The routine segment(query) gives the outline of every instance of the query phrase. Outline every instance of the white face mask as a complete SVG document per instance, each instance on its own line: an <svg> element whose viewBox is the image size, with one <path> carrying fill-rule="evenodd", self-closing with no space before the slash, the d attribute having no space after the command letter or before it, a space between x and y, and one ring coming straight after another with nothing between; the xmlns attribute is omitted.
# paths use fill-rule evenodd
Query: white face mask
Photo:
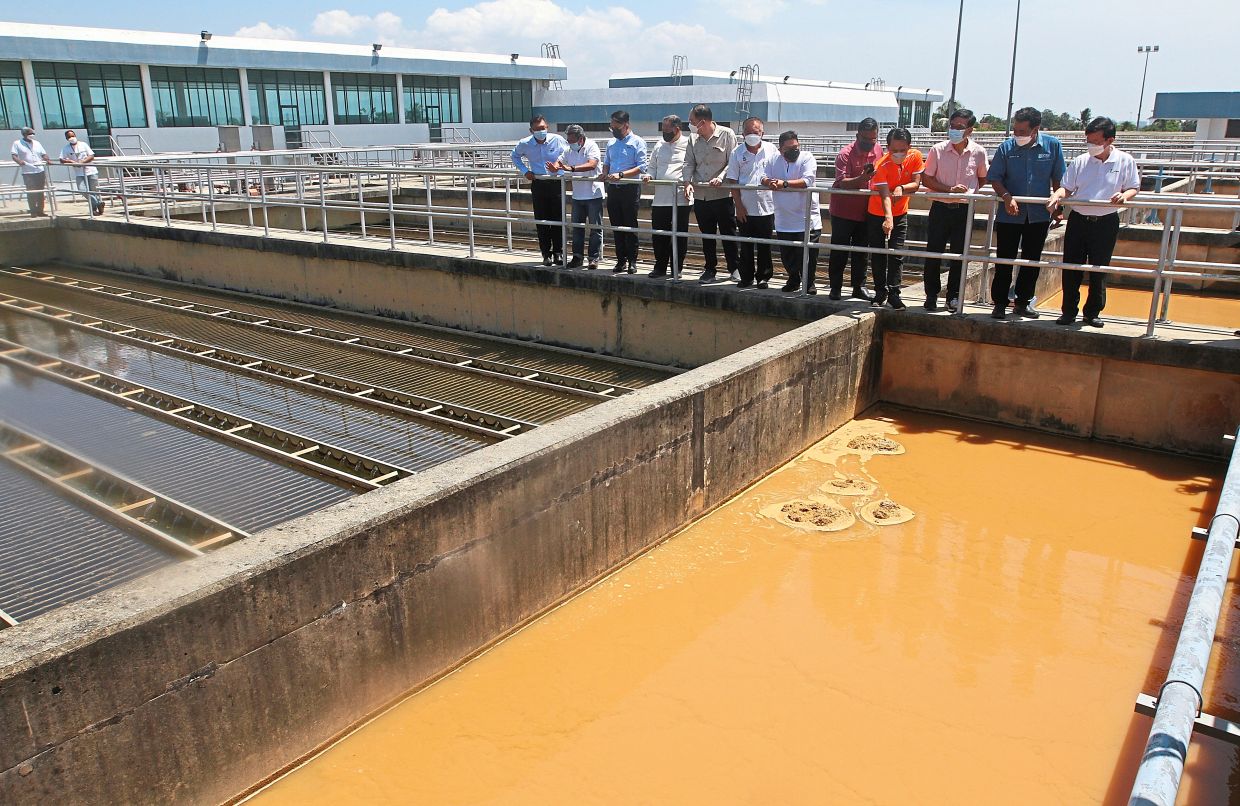
<svg viewBox="0 0 1240 806"><path fill-rule="evenodd" d="M750 147L758 147L762 142L762 136L758 134L754 133L745 135L744 140L745 144Z"/></svg>
<svg viewBox="0 0 1240 806"><path fill-rule="evenodd" d="M78 142L78 138L77 139L76 136L68 138L69 145L70 144L75 146Z"/></svg>
<svg viewBox="0 0 1240 806"><path fill-rule="evenodd" d="M1087 151L1091 157L1098 157L1102 155L1106 149L1107 145L1101 145L1087 144Z"/></svg>
<svg viewBox="0 0 1240 806"><path fill-rule="evenodd" d="M907 152L891 152L890 155L892 161L897 164L901 164L907 156Z"/></svg>
<svg viewBox="0 0 1240 806"><path fill-rule="evenodd" d="M954 144L960 144L965 138L965 131L961 129L949 129L947 133L949 141Z"/></svg>
<svg viewBox="0 0 1240 806"><path fill-rule="evenodd" d="M1018 146L1023 147L1029 145L1034 139L1032 135L1027 136L1016 136L1015 139Z"/></svg>

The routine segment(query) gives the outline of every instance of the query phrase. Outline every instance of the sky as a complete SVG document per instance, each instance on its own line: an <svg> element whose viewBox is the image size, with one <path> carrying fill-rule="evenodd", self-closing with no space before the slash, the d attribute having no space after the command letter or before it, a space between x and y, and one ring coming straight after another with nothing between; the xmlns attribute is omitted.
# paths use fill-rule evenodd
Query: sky
<svg viewBox="0 0 1240 806"><path fill-rule="evenodd" d="M757 64L762 75L860 82L880 77L890 86L933 87L949 94L959 0L680 0L670 3L653 0L490 0L435 3L326 1L213 0L208 3L95 2L74 4L67 18L56 5L9 4L0 17L9 21L224 34L538 55L542 42L557 42L570 74L565 88L601 87L614 72L669 70L674 55L686 55L689 68L731 71L744 64ZM1137 114L1144 61L1136 46L1157 43L1161 51L1151 55L1142 116L1149 117L1157 91L1223 91L1240 89L1240 52L1234 33L1240 26L1240 0L1176 0L1174 10L1163 0L1027 0L1022 4L1014 105L1078 113L1085 108L1123 121ZM1005 114L1017 0L965 0L956 98L977 113Z"/></svg>

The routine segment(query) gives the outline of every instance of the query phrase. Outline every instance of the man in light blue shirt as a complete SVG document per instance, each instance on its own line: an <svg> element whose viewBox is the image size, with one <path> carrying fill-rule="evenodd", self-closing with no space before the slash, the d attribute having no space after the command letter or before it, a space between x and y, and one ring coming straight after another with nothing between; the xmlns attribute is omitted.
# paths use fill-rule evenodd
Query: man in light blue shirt
<svg viewBox="0 0 1240 806"><path fill-rule="evenodd" d="M44 211L47 180L46 165L51 163L45 148L36 140L34 128L24 127L21 131L21 137L12 144L11 151L11 159L18 165L27 191L27 199L29 212L32 217L41 217L47 215Z"/></svg>
<svg viewBox="0 0 1240 806"><path fill-rule="evenodd" d="M556 164L569 149L567 141L559 135L549 132L546 119L541 115L534 115L530 121L530 136L518 141L511 153L512 165L530 181L534 215L536 220L556 223L536 225L544 266L563 265L562 227L559 223L563 217L562 184L557 180L536 178L555 175L547 166Z"/></svg>
<svg viewBox="0 0 1240 806"><path fill-rule="evenodd" d="M1057 138L1040 132L1041 114L1031 106L1017 110L1012 119L1013 136L999 146L988 168L987 177L1004 204L997 210L995 228L997 258L1015 259L1019 250L1021 259L1039 262L1051 223L1051 215L1043 203L1014 201L1013 196L1048 198L1059 187L1065 168L1061 143ZM1015 314L1027 318L1038 318L1031 305L1039 272L1039 266L1021 267L1016 283ZM991 290L993 306L992 318L1005 319L1012 274L1011 264L996 264Z"/></svg>
<svg viewBox="0 0 1240 806"><path fill-rule="evenodd" d="M636 228L638 224L638 210L642 188L641 182L621 182L621 180L639 178L647 169L647 148L644 140L631 132L629 113L622 109L611 114L610 131L614 139L607 147L604 163L604 176L610 186L607 193L607 207L610 225ZM617 263L612 272L635 274L638 249L638 236L636 232L613 232Z"/></svg>

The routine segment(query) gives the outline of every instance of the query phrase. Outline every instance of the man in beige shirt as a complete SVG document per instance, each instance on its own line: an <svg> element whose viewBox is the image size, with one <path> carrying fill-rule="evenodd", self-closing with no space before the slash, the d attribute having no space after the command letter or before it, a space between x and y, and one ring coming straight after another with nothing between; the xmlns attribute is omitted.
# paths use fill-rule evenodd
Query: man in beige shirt
<svg viewBox="0 0 1240 806"><path fill-rule="evenodd" d="M722 186L730 157L739 141L731 128L715 124L710 106L698 104L691 110L689 118L690 128L697 133L690 135L684 168L685 181L704 185L695 189L693 206L699 229L705 235L721 234L734 237L737 231L733 200L729 189ZM702 283L714 282L717 272L717 255L716 240L703 238L703 249L705 268L701 278ZM723 241L723 247L728 271L733 281L740 281L738 246L736 241Z"/></svg>

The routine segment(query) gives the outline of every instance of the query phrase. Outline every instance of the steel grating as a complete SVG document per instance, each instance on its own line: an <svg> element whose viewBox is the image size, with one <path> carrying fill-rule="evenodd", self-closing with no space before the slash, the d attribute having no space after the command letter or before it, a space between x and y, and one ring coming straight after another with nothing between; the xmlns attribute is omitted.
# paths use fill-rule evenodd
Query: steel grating
<svg viewBox="0 0 1240 806"><path fill-rule="evenodd" d="M299 321L309 326L347 330L375 338L395 341L420 348L460 354L466 357L512 364L527 368L531 371L560 373L620 388L642 388L677 374L683 370L642 362L603 356L587 352L477 334L455 329L334 311L316 306L284 302L186 284L63 264L46 266L48 272L103 284L122 286L151 294L168 294L188 301L223 306L257 315Z"/></svg>
<svg viewBox="0 0 1240 806"><path fill-rule="evenodd" d="M276 385L265 378L246 375L227 364L206 363L199 357L165 352L108 335L104 331L77 333L64 321L15 308L0 306L0 330L10 339L28 347L89 368L118 375L136 384L158 387L176 395L262 421L415 471L452 459L494 442L481 436L411 419L406 415L362 403L354 395L328 396L295 386Z"/></svg>
<svg viewBox="0 0 1240 806"><path fill-rule="evenodd" d="M539 425L590 407L596 401L547 389L523 386L508 379L466 374L458 370L413 362L399 357L369 352L346 345L310 341L285 333L255 331L238 322L151 307L145 303L0 271L0 291L55 306L67 308L143 329L155 330L179 337L301 366L310 370L341 375L364 384L389 387L490 413L500 417Z"/></svg>

